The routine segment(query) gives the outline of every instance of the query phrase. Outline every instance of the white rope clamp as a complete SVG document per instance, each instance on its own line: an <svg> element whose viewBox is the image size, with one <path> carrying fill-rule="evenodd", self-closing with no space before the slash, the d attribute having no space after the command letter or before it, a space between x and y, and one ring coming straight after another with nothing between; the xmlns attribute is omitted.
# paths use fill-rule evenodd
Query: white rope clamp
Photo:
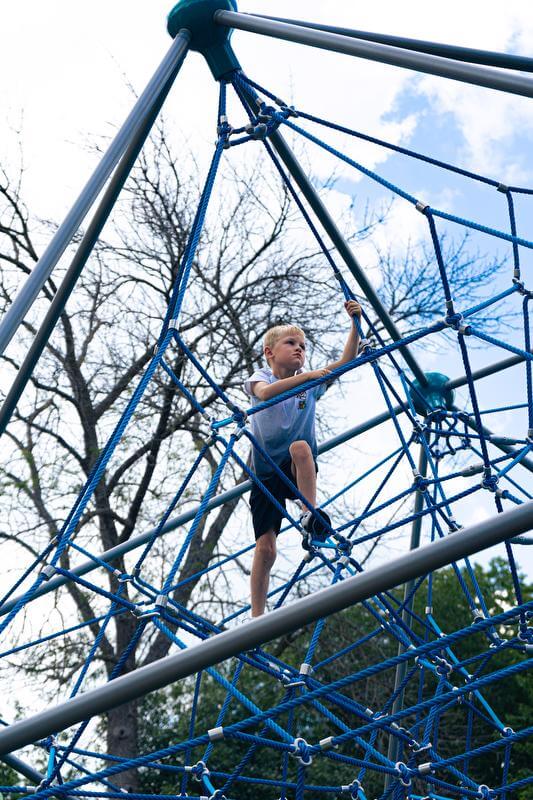
<svg viewBox="0 0 533 800"><path fill-rule="evenodd" d="M322 750L327 750L333 748L337 749L338 745L334 743L333 742L334 738L333 736L329 736L329 737L323 739L319 741L319 745Z"/></svg>
<svg viewBox="0 0 533 800"><path fill-rule="evenodd" d="M48 564L41 570L40 575L45 581L48 581L55 574L57 570L56 569L53 565L49 564Z"/></svg>
<svg viewBox="0 0 533 800"><path fill-rule="evenodd" d="M310 753L307 754L307 758L301 753L300 748L300 744L308 748L308 744L305 739L301 737L298 737L294 739L293 745L294 751L289 754L294 757L304 766L309 766L312 764L313 758Z"/></svg>

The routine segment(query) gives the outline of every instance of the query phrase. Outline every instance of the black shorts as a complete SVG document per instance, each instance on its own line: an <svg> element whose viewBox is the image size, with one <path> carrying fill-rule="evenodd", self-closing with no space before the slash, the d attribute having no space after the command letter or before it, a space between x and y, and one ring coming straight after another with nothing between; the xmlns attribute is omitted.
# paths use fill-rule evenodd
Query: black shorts
<svg viewBox="0 0 533 800"><path fill-rule="evenodd" d="M262 535L271 530L279 534L283 517L281 513L265 494L259 486L253 483L250 496L250 502L254 531L256 540ZM295 499L295 494L276 472L260 480L281 506L286 509L286 499ZM289 458L278 466L285 476L296 486L296 479L292 472L292 460ZM319 471L315 461L315 470Z"/></svg>

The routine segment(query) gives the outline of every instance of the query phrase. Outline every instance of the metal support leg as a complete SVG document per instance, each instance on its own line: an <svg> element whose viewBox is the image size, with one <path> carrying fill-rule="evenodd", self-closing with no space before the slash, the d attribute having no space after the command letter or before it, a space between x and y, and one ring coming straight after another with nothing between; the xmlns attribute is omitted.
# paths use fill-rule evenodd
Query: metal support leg
<svg viewBox="0 0 533 800"><path fill-rule="evenodd" d="M344 580L228 631L223 632L185 650L167 657L70 699L29 718L19 721L0 731L0 756L118 706L187 677L236 655L299 629L321 618L343 610L357 603L416 579L444 566L531 530L533 526L533 500L520 506L446 537L368 571Z"/></svg>
<svg viewBox="0 0 533 800"><path fill-rule="evenodd" d="M127 148L112 178L101 202L80 244L77 252L58 290L23 362L12 386L0 410L0 436L3 434L28 381L59 319L67 301L74 288L123 187L180 69L186 54L186 47L182 47L182 58L176 63L168 81L161 89L141 126L137 130L134 137Z"/></svg>
<svg viewBox="0 0 533 800"><path fill-rule="evenodd" d="M401 340L402 336L366 276L362 268L323 202L282 135L278 130L270 135L269 140L282 160L343 260L391 337L395 341ZM407 347L402 347L401 352L415 376L425 386L427 381L424 373ZM251 106L255 107L254 95L248 90L244 89L244 93Z"/></svg>
<svg viewBox="0 0 533 800"><path fill-rule="evenodd" d="M33 783L38 785L45 779L45 775L39 772L16 756L5 754L0 760L9 767L23 776Z"/></svg>
<svg viewBox="0 0 533 800"><path fill-rule="evenodd" d="M70 569L73 576L82 576L100 568L98 562L112 563L125 555L146 544L154 534L155 530L153 529L131 538L127 541L99 554L98 561L89 560ZM390 419L390 415L388 410L347 431L322 443L318 447L318 455L323 454L374 428ZM251 480L247 480L230 489L218 495L207 504L206 513L244 495L250 491L252 484ZM198 512L198 505L191 509L179 515L165 524L158 535L163 536L192 521ZM68 583L70 579L62 575L57 575L44 582L32 597L32 601L59 588ZM23 595L16 595L0 606L0 616L7 615L18 603ZM393 409L395 415L403 412L402 407L398 406Z"/></svg>
<svg viewBox="0 0 533 800"><path fill-rule="evenodd" d="M340 53L367 59L488 88L528 97L533 97L533 79L519 74L512 74L499 70L483 67L425 53L408 50L393 46L355 39L347 36L276 21L258 16L223 10L218 10L214 16L215 22L223 26L276 38Z"/></svg>
<svg viewBox="0 0 533 800"><path fill-rule="evenodd" d="M404 587L404 607L402 613L402 619L408 626L411 622L410 615L413 605L413 598L406 602L413 590L415 580L409 580ZM422 517L418 517L412 523L411 536L409 552L419 549L422 523ZM407 662L403 661L397 665L395 678L394 691L395 693L401 685L407 672ZM395 764L398 760L399 742L392 734L389 739L388 752L388 758ZM419 474L425 479L427 472L428 461L425 448L421 445L418 467ZM403 708L404 690L401 691L394 701L391 711L392 715ZM415 496L414 513L422 511L424 499L422 492L418 491ZM385 782L385 789L389 786L392 779L390 775L386 773ZM405 651L405 647L399 643L398 654L400 655Z"/></svg>
<svg viewBox="0 0 533 800"><path fill-rule="evenodd" d="M135 105L72 208L6 313L0 325L0 354L1 356L68 245L120 159L129 143L137 133L164 87L186 54L191 36L188 31L183 30L177 35L164 59Z"/></svg>

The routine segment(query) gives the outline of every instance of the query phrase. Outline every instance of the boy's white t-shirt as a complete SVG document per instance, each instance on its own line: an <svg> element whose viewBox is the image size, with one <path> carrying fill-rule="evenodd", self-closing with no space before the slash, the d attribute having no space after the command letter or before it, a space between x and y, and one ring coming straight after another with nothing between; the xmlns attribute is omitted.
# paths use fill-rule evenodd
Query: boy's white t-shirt
<svg viewBox="0 0 533 800"><path fill-rule="evenodd" d="M311 389L303 390L297 394L250 416L251 431L258 443L278 466L289 458L289 447L292 442L302 440L308 442L315 457L317 456L317 447L315 431L315 410L316 402L326 391L326 383ZM258 382L274 383L278 380L269 368L265 367L257 371L244 382L245 389L251 398L253 408L262 402L253 394L252 384ZM271 465L262 458L257 449L253 447L253 461L254 469L258 477L265 477L273 472Z"/></svg>

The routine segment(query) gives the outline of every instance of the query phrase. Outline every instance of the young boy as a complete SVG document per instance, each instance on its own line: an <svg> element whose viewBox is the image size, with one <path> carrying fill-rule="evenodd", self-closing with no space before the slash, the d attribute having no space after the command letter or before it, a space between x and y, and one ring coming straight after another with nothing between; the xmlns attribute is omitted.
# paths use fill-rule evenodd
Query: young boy
<svg viewBox="0 0 533 800"><path fill-rule="evenodd" d="M252 432L259 444L315 510L316 504L317 445L315 435L315 405L326 389L325 384L306 390L305 383L324 376L356 357L360 340L353 322L341 358L321 369L304 372L305 348L305 335L299 327L292 325L280 325L268 330L264 339L264 354L269 366L255 372L244 384L254 406L302 384L302 392L251 416ZM264 614L271 570L276 557L276 538L280 531L282 515L255 483L252 488L250 500L256 542L251 577L251 596L252 618ZM294 499L294 494L254 447L253 456L253 468L258 477L284 508L286 499ZM304 529L324 534L330 519L322 511L312 513L305 507L300 521ZM345 308L350 318L361 318L361 306L355 301L346 301Z"/></svg>

